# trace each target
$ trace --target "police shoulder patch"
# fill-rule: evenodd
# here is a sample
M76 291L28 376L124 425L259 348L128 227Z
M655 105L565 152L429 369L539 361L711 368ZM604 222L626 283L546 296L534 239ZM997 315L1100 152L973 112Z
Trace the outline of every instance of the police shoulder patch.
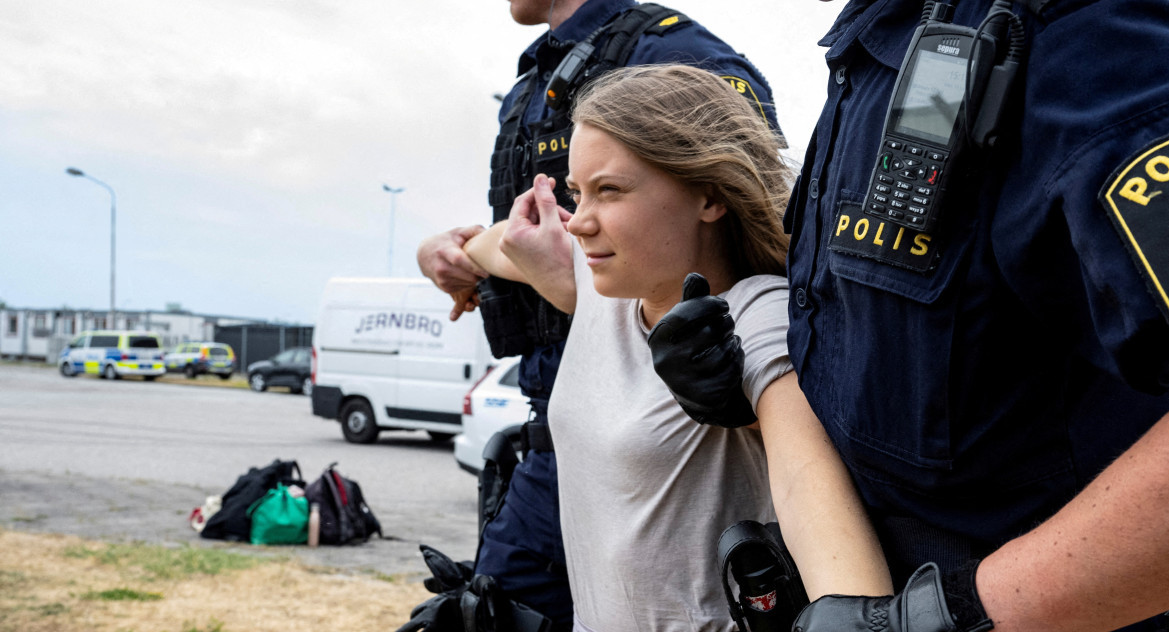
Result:
M1099 200L1103 204L1163 314L1169 321L1169 294L1166 287L1169 282L1169 136L1154 142L1129 158L1109 176L1099 194Z
M646 34L660 35L668 31L677 26L687 24L691 22L689 17L680 13L673 13L661 19L645 30Z
M744 95L766 120L766 114L763 105L750 83L745 79L732 75L721 75L721 78L740 94Z

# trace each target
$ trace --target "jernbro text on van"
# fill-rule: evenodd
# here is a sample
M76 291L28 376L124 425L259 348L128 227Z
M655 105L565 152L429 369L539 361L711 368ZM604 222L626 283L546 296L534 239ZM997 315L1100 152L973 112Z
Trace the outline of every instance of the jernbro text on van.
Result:
M442 321L419 314L409 313L383 312L381 313L373 313L360 318L354 333L370 332L375 330L396 328L406 330L416 330L420 332L427 333L435 337L441 337L443 325Z

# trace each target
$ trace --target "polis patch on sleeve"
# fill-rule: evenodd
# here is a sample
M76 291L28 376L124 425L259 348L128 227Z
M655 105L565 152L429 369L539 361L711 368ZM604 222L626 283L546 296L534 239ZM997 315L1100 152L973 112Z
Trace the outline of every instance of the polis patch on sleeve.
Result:
M754 108L759 112L760 116L766 119L766 112L763 104L749 82L742 78L732 75L721 75L721 78L740 94L749 100ZM785 137L780 130L777 138L781 149L787 149L789 146Z
M934 263L936 252L931 235L900 226L865 214L859 204L841 203L829 241L829 249L920 272L927 272Z
M1108 211L1113 224L1121 237L1166 319L1169 320L1169 295L1166 290L1166 284L1169 280L1169 136L1156 141L1130 158L1109 177L1099 194L1099 199Z

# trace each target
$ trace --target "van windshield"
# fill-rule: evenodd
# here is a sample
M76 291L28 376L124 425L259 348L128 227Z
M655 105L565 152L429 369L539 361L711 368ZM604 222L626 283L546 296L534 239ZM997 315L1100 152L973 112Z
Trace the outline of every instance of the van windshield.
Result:
M132 348L159 348L160 346L157 338L150 336L131 336L129 339L129 346Z

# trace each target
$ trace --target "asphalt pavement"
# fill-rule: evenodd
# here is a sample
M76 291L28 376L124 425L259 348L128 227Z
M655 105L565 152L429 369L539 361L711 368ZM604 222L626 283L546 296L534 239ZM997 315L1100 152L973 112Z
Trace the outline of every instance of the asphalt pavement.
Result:
M428 575L417 548L423 542L460 559L473 559L477 532L475 478L457 468L449 442L435 443L422 432L386 431L375 445L346 444L337 423L312 416L308 397L277 392L259 393L215 386L210 376L191 383L164 383L127 379L112 382L91 377L64 378L44 365L0 363L0 527L22 531L69 534L113 542L147 542L167 545L228 547L245 553L295 555L311 564L419 578ZM360 483L368 503L382 524L384 538L353 546L304 546L262 547L203 539L187 524L187 515L211 494L223 494L248 467L266 465L276 458L298 460L306 481L312 481L334 460L342 474Z

